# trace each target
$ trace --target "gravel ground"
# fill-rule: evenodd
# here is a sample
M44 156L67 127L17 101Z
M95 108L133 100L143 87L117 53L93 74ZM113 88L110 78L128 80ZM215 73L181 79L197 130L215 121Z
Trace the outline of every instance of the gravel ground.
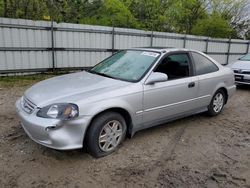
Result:
M111 155L100 159L94 159L82 150L68 151L58 151L46 148L35 143L28 138L22 129L15 112L14 105L17 98L21 96L23 92L27 87L6 87L4 86L0 88L0 187L116 187L230 187L250 187L250 87L244 87L238 88L236 94L228 103L225 107L223 113L216 117L210 118L203 114L197 115L139 132L131 139L127 139L118 151Z

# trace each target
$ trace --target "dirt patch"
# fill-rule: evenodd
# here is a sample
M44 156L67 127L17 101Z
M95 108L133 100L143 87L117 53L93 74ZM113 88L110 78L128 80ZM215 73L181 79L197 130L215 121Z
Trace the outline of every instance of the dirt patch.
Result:
M118 151L111 155L100 159L94 159L82 150L66 151L58 151L46 148L35 143L29 139L22 129L15 112L14 104L18 97L20 97L28 86L20 87L15 87L1 88L0 94L0 184L4 187L118 187L228 187L250 187L250 87L239 88L234 96L225 107L223 113L216 117L210 118L203 114L197 115L139 132L131 139L127 139Z

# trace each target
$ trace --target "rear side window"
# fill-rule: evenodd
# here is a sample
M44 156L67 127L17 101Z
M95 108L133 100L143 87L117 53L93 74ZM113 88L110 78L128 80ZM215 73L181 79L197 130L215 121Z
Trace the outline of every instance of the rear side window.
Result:
M196 74L199 75L215 72L219 70L217 66L214 63L204 56L200 54L195 52L191 52L192 56L194 60L195 66Z

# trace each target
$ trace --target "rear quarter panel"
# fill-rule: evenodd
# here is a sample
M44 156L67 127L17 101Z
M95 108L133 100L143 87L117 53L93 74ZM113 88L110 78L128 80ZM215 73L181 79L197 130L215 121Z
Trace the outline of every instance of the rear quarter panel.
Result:
M223 88L227 89L227 90L234 86L234 78L232 70L226 67L222 67L222 65L217 72L206 74L198 76L199 78L199 89L198 95L199 97L206 96L208 96L201 99L201 105L205 106L209 105L210 102L213 96L218 89Z

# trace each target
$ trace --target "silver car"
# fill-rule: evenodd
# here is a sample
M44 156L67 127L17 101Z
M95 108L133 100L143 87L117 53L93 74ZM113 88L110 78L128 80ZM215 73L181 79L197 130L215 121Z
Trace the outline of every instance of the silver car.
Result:
M37 83L26 91L24 95L16 103L17 112L21 120L22 127L31 139L38 143L48 147L60 150L66 150L80 148L86 146L90 154L95 157L100 157L112 153L127 136L133 136L137 131L190 115L206 111L212 116L219 114L222 110L224 106L235 91L234 78L233 72L230 68L224 67L208 56L198 51L183 49L165 48L136 48L121 51L106 59L89 70L71 74L56 77Z
M235 76L235 80L236 84L245 84L250 85L250 54L248 54L238 59L238 61L232 64L231 67L233 69Z

